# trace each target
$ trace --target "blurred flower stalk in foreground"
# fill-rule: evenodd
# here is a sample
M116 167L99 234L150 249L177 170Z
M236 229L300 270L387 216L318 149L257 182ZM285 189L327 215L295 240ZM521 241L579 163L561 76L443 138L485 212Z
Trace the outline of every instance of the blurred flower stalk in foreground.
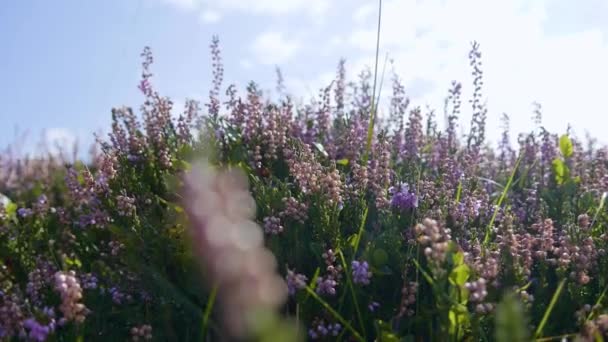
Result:
M236 169L218 170L204 161L198 161L184 176L184 206L190 221L190 230L194 252L200 262L209 286L217 288L217 296L225 327L229 334L236 338L245 338L263 334L268 330L273 330L273 340L279 337L276 333L278 318L276 312L284 303L287 297L287 287L284 281L276 271L277 263L273 253L265 248L262 228L254 221L256 208L256 204L248 190L248 182L245 174Z

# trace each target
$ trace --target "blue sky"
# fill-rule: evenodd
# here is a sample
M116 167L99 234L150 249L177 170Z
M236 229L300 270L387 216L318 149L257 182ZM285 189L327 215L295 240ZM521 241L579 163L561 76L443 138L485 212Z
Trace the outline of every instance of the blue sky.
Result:
M205 99L210 85L210 61L208 45L213 34L220 34L227 83L245 84L249 80L256 80L268 89L274 89L274 65L282 67L288 89L300 95L312 94L332 78L339 58L346 57L350 77L354 77L365 66L373 62L377 2L357 0L164 0L44 1L8 1L0 9L0 147L13 141L15 127L30 134L24 148L30 148L43 134L46 139L91 141L92 131L108 129L110 108L123 105L138 107L142 99L136 87L140 72L140 51L148 44L155 54L154 83L162 93L172 97L179 107L187 97ZM470 40L479 40L484 55L485 87L490 113L489 125L490 139L497 140L500 113L506 112L511 116L513 130L530 130L533 100L539 100L544 108L544 122L550 129L563 132L570 121L580 136L587 131L605 141L608 112L604 99L608 72L608 2L604 0L522 0L504 1L470 0L385 0L381 55L388 53L416 105L429 105L440 110L451 79L461 80L469 90L471 82L467 56Z

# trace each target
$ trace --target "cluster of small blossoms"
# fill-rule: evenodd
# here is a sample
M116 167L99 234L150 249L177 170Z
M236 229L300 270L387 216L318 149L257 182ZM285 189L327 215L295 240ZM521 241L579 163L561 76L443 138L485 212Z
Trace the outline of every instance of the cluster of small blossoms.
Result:
M316 293L323 294L333 296L336 294L336 287L338 283L342 276L342 266L338 265L336 267L336 257L335 253L332 249L328 249L322 256L327 266L326 270L328 274L324 277L317 277L317 284Z
M584 304L580 309L575 312L574 316L579 324L583 324L587 319L588 315L592 312L593 307L588 304Z
M415 193L410 191L408 183L402 183L395 187L389 187L389 193L391 196L390 202L392 207L397 210L401 210L414 209L418 207L418 198Z
M498 288L498 277L500 270L500 252L496 250L492 250L482 247L479 243L475 242L470 245L469 251L465 252L465 259L467 262L485 282L489 283Z
M26 218L32 215L33 215L33 210L29 208L19 208L17 211L18 216L22 218Z
M10 293L6 293L5 291L0 291L0 322L1 326L0 333L0 337L4 338L8 338L19 335L24 335L25 333L22 322L25 318L24 313L24 303L22 297L18 291L10 291Z
M369 161L369 170L368 172L369 182L368 182L371 192L375 195L376 207L382 209L387 208L390 202L387 197L387 189L389 186L391 179L392 172L390 166L390 158L391 160L389 145L387 139L383 139L378 142L374 148L374 152L373 159Z
M47 213L50 209L48 199L46 195L42 194L37 199L33 205L33 211L38 215L43 215Z
M303 145L298 155L293 155L288 160L288 164L291 174L296 180L302 192L306 194L313 193L321 193L326 196L330 204L338 205L342 204L342 183L340 174L337 169L330 170L325 170L320 163L316 160L314 155L308 145Z
M347 179L346 190L347 194L349 198L356 199L363 194L367 193L369 181L368 172L368 167L365 165L361 165L355 161L351 166L351 172Z
M26 292L32 302L36 305L40 305L41 296L41 292L43 288L49 285L49 279L52 279L52 277L55 272L55 270L51 263L47 261L41 260L37 260L37 267L28 274L28 282L26 285Z
M151 326L146 324L146 325L137 326L130 329L130 332L132 337L132 341L148 340L146 341L152 340L152 328Z
M288 218L293 220L302 224L307 220L308 216L308 205L305 203L299 202L296 198L292 197L283 198L284 210L279 213L279 217L283 219Z
M424 254L430 261L436 264L440 264L444 261L448 249L448 245L451 238L450 231L451 230L443 228L437 221L427 218L423 220L422 224L417 224L414 229L417 236L417 241L424 247Z
M308 278L304 274L296 273L292 270L287 270L286 281L289 295L292 296L299 290L305 288L307 285Z
M285 125L284 114L280 109L273 107L266 113L266 126L262 131L262 137L261 137L265 147L264 158L269 161L278 159L278 152L283 150L286 146L289 127Z
M547 219L540 223L536 223L531 226L531 229L536 232L534 243L536 248L535 249L534 255L541 260L545 260L550 252L553 250L555 241L554 240L554 231L553 222L551 219Z
M355 260L353 260L351 265L352 269L352 275L354 284L368 285L372 276L372 272L369 270L369 266L366 260L362 262Z
M77 323L83 323L89 311L80 301L82 298L82 289L74 271L65 272L61 271L55 272L55 290L60 294L62 302L59 308L63 315L61 322L75 321Z
M91 273L86 273L81 275L80 276L80 283L82 284L82 288L84 289L91 290L97 289L99 287L98 280L97 276L95 274Z
M406 281L403 286L401 292L401 301L397 315L400 318L404 316L408 317L413 316L415 312L413 306L416 302L416 297L418 290L418 283L416 282Z
M499 245L499 249L509 254L513 259L514 267L525 276L530 276L533 263L533 239L530 233L516 233L513 224L513 217L510 215L506 215L499 228L496 240Z
M30 340L35 341L46 341L49 335L54 332L56 327L55 314L52 308L44 308L42 313L48 321L48 323L44 324L33 318L29 318L23 321L23 327L28 331L27 336Z
M235 337L242 338L252 334L250 320L257 309L273 311L283 304L287 296L287 287L284 281L276 272L276 261L274 255L264 247L262 228L253 221L255 214L255 202L248 190L247 177L233 169L220 172L204 162L193 165L189 172L184 175L184 205L190 221L190 231L193 241L194 251L205 268L208 280L218 288L217 297L222 309L224 324Z
M597 260L601 250L596 249L593 238L589 236L583 239L577 245L568 235L560 235L553 252L557 259L548 260L553 264L563 269L568 269L570 266L570 278L575 279L579 284L586 285L590 280L589 273L596 268Z
M608 338L608 314L602 314L592 321L589 321L584 324L583 330L577 340L583 342L589 342L598 341L597 337L600 336L604 338Z
M380 306L379 302L373 301L368 304L368 310L371 312L375 312Z
M118 241L113 240L109 242L108 243L108 247L110 248L110 252L112 256L117 256L120 252L122 250L125 248L125 245L122 243Z
M122 305L131 302L133 299L132 295L122 291L122 290L115 286L113 286L108 289L107 293L111 296L112 302L116 305Z
M119 215L122 216L129 217L135 215L136 210L135 199L126 195L122 194L123 195L119 195L116 197L117 203L117 210Z
M329 336L337 337L341 331L342 327L339 323L328 323L324 320L317 317L312 321L311 327L308 331L308 334L311 339L314 340L320 339Z
M403 153L406 158L410 160L414 160L419 154L419 150L422 146L423 142L422 122L423 120L420 108L418 107L411 110L406 126L405 133L405 141L408 142L404 145L404 149Z
M465 288L470 292L469 298L472 302L477 303L483 302L487 295L486 285L486 281L484 278L480 278L475 281L465 283Z
M277 235L283 232L284 228L281 224L281 221L279 217L272 216L268 216L263 219L264 232L267 234L276 235Z
M467 196L462 199L460 203L452 209L450 213L454 220L460 225L464 225L475 220L480 215L480 211L482 207L482 200L478 199L473 196Z

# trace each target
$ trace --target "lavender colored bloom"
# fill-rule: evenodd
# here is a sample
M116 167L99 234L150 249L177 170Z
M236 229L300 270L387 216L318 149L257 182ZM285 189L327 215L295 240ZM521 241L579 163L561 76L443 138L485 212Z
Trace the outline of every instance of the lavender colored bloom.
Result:
M380 304L377 302L373 301L368 305L368 309L372 312L376 312L374 311L380 307Z
M322 319L315 318L312 323L312 327L308 330L308 334L310 338L314 340L319 339L325 337L329 335L334 336L338 336L342 328L342 326L338 323L327 323Z
M32 214L32 210L28 208L19 208L17 211L17 213L20 217L25 218L31 215Z
M352 263L352 274L354 283L359 284L366 285L370 283L370 279L372 274L369 270L369 264L365 261L361 262L354 260Z
M291 297L292 296L296 294L297 290L302 289L306 287L307 278L305 275L293 272L292 270L288 270L287 274L286 279L288 289L288 293Z
M409 191L409 185L406 183L402 183L397 187L393 187L389 188L389 192L392 196L391 201L391 206L396 209L400 210L413 209L418 207L418 198L415 193Z
M28 318L23 323L24 327L29 331L28 337L32 340L37 341L45 341L47 338L50 332L52 332L54 326L49 325L49 326L42 324L32 318Z
M336 294L336 290L337 282L331 276L327 276L329 277L323 278L321 277L317 278L317 288L316 290L318 294L325 294L330 295L332 296Z

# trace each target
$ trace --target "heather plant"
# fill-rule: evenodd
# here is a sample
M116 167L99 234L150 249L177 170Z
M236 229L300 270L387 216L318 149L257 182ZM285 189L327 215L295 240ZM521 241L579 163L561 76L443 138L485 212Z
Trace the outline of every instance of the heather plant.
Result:
M534 130L520 134L517 143L511 144L508 115L502 116L503 133L495 150L487 143L486 118L493 113L484 105L481 46L473 42L470 55L473 78L472 118L467 135L459 136L463 84L454 81L447 92L444 111L447 119L445 127L438 123L434 111L411 104L400 78L393 74L389 107L378 106L377 72L363 71L353 83L346 79L346 60L339 61L335 79L308 102L296 103L286 90L279 70L276 101L252 81L244 90L224 84L219 38L214 37L211 44L213 80L207 104L189 100L179 109L153 87L153 56L150 48L144 48L141 81L143 104L138 111L123 106L111 110L111 133L97 137L97 151L86 162L52 154L28 159L4 152L0 162L0 338L7 340L206 340L487 341L561 340L600 341L608 336L607 316L608 220L605 203L608 192L608 148L579 140L571 131L559 136L543 128L541 107L534 109Z

